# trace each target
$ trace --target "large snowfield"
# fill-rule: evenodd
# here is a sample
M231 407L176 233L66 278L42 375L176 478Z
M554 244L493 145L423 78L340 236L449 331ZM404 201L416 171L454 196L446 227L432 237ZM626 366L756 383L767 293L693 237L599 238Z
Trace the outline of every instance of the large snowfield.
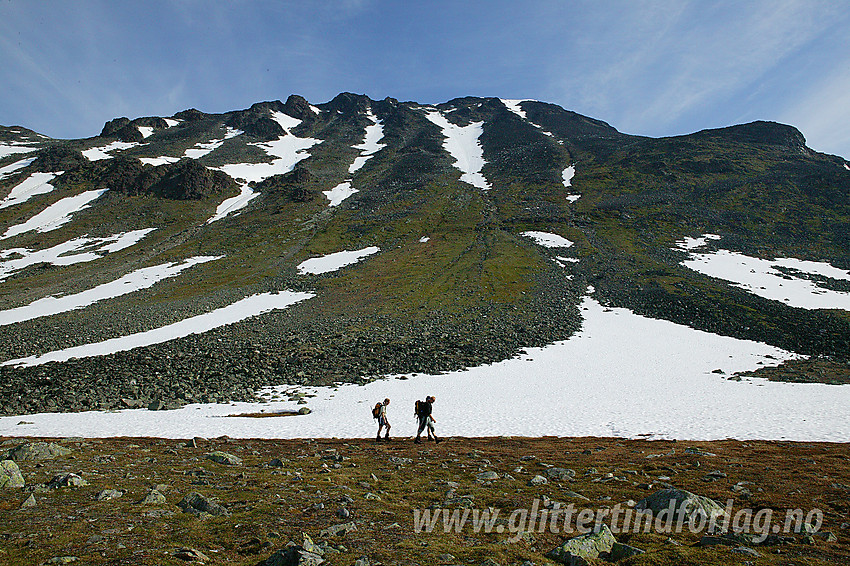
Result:
M448 374L401 376L360 385L302 389L316 397L308 398L309 415L260 418L233 416L248 413L293 411L301 407L293 401L196 405L168 411L132 410L0 417L0 435L109 437L113 436L151 436L175 438L228 436L236 438L373 437L376 428L370 414L371 406L388 396L391 400L388 413L395 437L414 435L413 401L435 395L434 413L438 434L445 436L553 435L558 436L603 436L707 440L728 438L815 441L849 441L850 433L850 387L813 384L774 383L759 379L726 380L731 373L777 363L795 355L763 344L713 335L669 322L642 317L623 309L608 309L589 297L582 302L583 329L569 340L546 347L530 349L519 358Z
M543 348L531 348L513 359L441 375L409 375L335 387L276 387L259 392L263 402L197 405L166 411L132 410L0 417L0 435L105 437L109 436L210 437L225 435L236 438L371 437L375 427L369 412L374 403L388 397L392 400L389 413L396 437L414 434L413 401L434 394L438 433L447 436L602 436L707 440L728 438L850 442L850 386L772 382L759 378L731 378L735 373L776 365L799 356L762 343L711 334L671 322L643 317L621 308L606 308L594 299L592 286L581 304L582 330L569 339ZM251 296L226 307L158 329L23 359L5 361L3 365L37 365L53 360L103 355L202 332L309 299L313 294L287 292ZM300 263L301 273L324 274L363 260L380 250L376 247L330 254ZM550 233L528 233L543 246L565 247L569 241ZM308 395L309 415L290 415L301 407L286 394L297 390ZM679 241L679 248L692 251L719 237L710 235ZM797 268L804 267L832 277L845 273L830 266L791 262ZM262 418L239 416L252 413L279 415Z

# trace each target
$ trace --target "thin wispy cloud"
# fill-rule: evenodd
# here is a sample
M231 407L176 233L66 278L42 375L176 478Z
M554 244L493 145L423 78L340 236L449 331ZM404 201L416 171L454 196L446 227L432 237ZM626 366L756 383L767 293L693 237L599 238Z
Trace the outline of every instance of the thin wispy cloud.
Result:
M824 10L812 10L811 2L711 3L653 3L625 3L607 33L600 25L587 30L580 40L581 46L594 54L578 74L568 72L563 84L564 98L609 120L625 131L658 135L672 129L683 133L707 114L718 114L717 108L757 87L766 75L777 71L786 59L832 25L839 7L826 5ZM737 112L729 106L729 113L719 121L724 122Z
M820 151L841 155L850 161L850 112L850 63L844 62L834 73L818 83L809 87L802 98L790 104L781 115L780 119L784 122L795 124L807 137L809 145Z
M343 90L429 103L470 95L542 99L608 122L624 132L656 136L673 135L755 119L783 120L799 126L813 146L850 155L850 144L841 132L850 130L845 101L847 68L850 63L850 17L841 3L794 0L737 2L532 0L520 4L513 1L402 3L385 0L342 0L337 2L156 0L140 4L91 0L51 4L12 0L0 4L0 124L21 124L55 137L94 136L105 121L117 116L167 115L191 107L219 113L298 92L313 102L325 102Z

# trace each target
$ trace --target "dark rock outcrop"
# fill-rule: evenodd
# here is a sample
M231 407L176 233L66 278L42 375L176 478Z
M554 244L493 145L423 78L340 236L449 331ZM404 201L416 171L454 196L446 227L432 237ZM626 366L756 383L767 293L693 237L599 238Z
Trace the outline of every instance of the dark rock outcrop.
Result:
M316 114L312 109L308 101L303 96L292 94L287 99L283 111L288 115L304 121L310 121L316 118Z
M105 162L102 166L98 166L95 175L95 185L100 188L105 188L131 196L146 194L152 194L162 198L173 200L196 200L210 195L236 191L236 182L224 173L208 169L192 159L183 159L175 163L154 167L150 165L144 165L137 159L129 157L116 157Z
M346 92L338 95L327 104L327 109L332 112L338 111L344 114L355 114L364 112L370 107L371 103L369 97Z
M280 195L293 202L307 202L312 200L318 196L318 192L308 187L316 182L316 178L309 170L304 167L297 167L292 171L285 174L277 175L270 177L255 185L255 189L260 192L272 195Z
M284 129L275 121L267 115L258 115L255 113L247 111L236 113L227 120L226 124L231 127L241 130L247 134L256 138L267 141L276 139L285 134Z
M147 180L151 175L149 171L153 168L144 166L138 159L124 156L119 156L114 158L93 163L85 171L81 171L79 176L81 181L87 177L91 179L97 189L103 188L130 195L142 194L152 182Z
M25 461L36 461L47 460L71 454L71 450L55 443L39 442L21 444L8 450L2 459L18 462Z
M164 129L168 128L168 124L163 118L154 116L152 117L143 117L135 119L131 122L132 125L138 127L140 126L145 127L151 127L158 130Z
M106 137L118 135L118 133L130 124L130 119L126 117L119 117L105 123L100 134L100 137Z
M177 163L158 167L157 170L161 170L163 174L150 188L150 192L162 198L177 200L196 200L212 194L220 194L235 191L237 187L235 181L223 172L211 170L191 159L183 159Z
M59 145L54 145L38 151L33 165L37 170L45 172L66 171L70 171L78 169L88 163L80 151Z
M194 121L201 120L207 117L208 115L194 108L189 108L191 109L184 110L175 114L173 118L186 121Z
M208 196L234 193L237 189L237 183L223 172L209 169L191 159L183 159L177 163L155 166L142 164L139 159L119 155L111 159L88 163L66 175L65 179L66 183L75 184L89 183L98 189L106 189L129 196L152 194L158 197L171 200L197 200Z

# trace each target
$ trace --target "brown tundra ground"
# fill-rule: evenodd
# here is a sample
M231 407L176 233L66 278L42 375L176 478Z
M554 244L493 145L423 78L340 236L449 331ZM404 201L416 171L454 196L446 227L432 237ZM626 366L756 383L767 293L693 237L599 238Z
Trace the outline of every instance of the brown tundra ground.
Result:
M580 533L565 532L564 524L520 524L523 509L541 511L555 502L598 513L619 506L623 509L668 486L711 498L722 505L734 499L733 515L744 509L773 514L769 527L784 528L787 509L797 509L813 520L823 514L818 534L784 532L759 544L745 538L731 544L700 544L707 532L692 532L686 525L681 532L615 532L617 540L647 552L618 561L624 565L776 564L781 565L850 564L850 444L772 441L658 441L603 438L452 438L442 443L413 444L409 438L377 443L372 439L267 440L226 438L179 440L149 438L53 439L72 453L50 459L18 461L26 486L0 489L0 564L183 564L189 561L211 564L257 565L292 543L313 551L330 565L555 564L545 554ZM471 525L446 533L441 517L431 532L417 532L414 510L434 512L437 507L501 513L488 533ZM186 512L179 505L192 491L217 504L202 514ZM4 438L1 453L24 443L51 441L43 439ZM86 483L75 487L48 487L53 477L69 475L72 483ZM232 464L214 462L207 456L218 451L237 457ZM545 473L554 467L574 470L574 477ZM319 559L305 553L299 563L306 564ZM575 515L568 526L576 528Z

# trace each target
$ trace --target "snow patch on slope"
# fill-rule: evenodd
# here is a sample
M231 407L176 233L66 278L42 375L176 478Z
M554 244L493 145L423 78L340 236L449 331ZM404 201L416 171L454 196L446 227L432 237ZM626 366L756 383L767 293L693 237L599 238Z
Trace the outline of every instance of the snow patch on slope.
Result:
M231 213L241 209L248 205L248 203L259 195L251 188L246 184L240 185L240 195L226 199L219 204L214 215L206 223L208 224L224 218Z
M100 342L78 346L34 356L7 361L0 365L23 367L37 366L52 361L66 361L72 358L83 358L107 355L136 348L165 342L194 334L199 334L275 310L283 309L300 301L313 297L313 293L285 291L278 293L267 293L252 295L227 306L162 327L148 331L115 338Z
M520 234L522 235L531 238L539 245L549 248L562 248L571 247L575 243L557 234L537 231L527 231Z
M353 145L352 148L361 150L361 155L356 158L349 168L349 173L352 174L362 168L368 160L372 158L375 153L387 146L379 142L383 139L383 127L381 122L369 108L366 113L372 124L365 127L364 140L361 144ZM346 199L359 191L351 186L353 180L350 178L327 191L322 191L329 200L329 206L334 207L339 205Z
M452 124L438 111L428 111L425 117L440 128L445 138L443 145L444 149L456 160L454 166L463 173L460 180L483 190L489 190L491 186L481 172L483 167L486 163L483 156L483 149L480 143L479 139L483 131L483 122L475 122L463 127Z
M11 155L32 152L37 150L37 147L30 147L23 142L5 142L0 144L0 160Z
M700 273L730 282L734 286L767 299L778 301L793 307L809 309L840 309L850 311L850 293L832 290L821 286L808 276L836 280L850 281L850 272L835 267L827 263L788 258L778 258L767 260L721 249L713 252L703 253L689 252L689 258L682 265ZM705 245L708 239L719 239L718 236L706 235L701 238L687 238L679 244L680 249L691 250Z
M362 168L368 160L372 158L375 153L387 146L379 142L383 139L383 127L381 122L369 108L365 115L372 121L371 125L366 126L364 136L364 141L360 144L351 147L361 150L361 155L356 158L349 168L349 173L352 174ZM322 191L329 200L329 206L333 207L337 206L350 196L359 191L351 186L353 180L350 178L327 191Z
M0 168L0 180L2 180L13 175L17 170L24 168L30 165L36 158L28 158L26 159L20 160L9 165Z
M175 163L184 157L192 159L198 159L209 154L223 145L225 141L244 133L243 131L226 126L226 131L224 137L219 139L213 139L206 142L198 142L192 147L185 150L182 157L163 156L148 158L150 157L139 158L142 163L157 166Z
M302 122L281 112L272 112L272 118L280 124L286 130L284 135L273 141L267 142L259 142L250 144L261 149L274 159L269 163L241 163L227 164L217 168L235 179L243 179L248 182L259 182L271 176L290 172L297 163L311 155L306 151L322 141L312 138L302 138L292 134L288 131Z
M155 229L151 228L116 234L106 237L92 238L84 236L64 242L43 250L32 250L24 248L14 248L0 251L0 281L3 281L13 274L30 266L45 263L57 266L64 266L96 260L102 257L106 253L114 253L130 247L135 244Z
M343 267L356 263L367 257L380 251L377 246L371 246L360 250L352 251L345 250L306 260L296 266L300 274L312 274L317 275L339 270Z
M117 151L121 151L142 145L137 142L129 142L115 141L103 146L94 147L81 152L90 161L95 161L114 158L109 152Z
M705 246L709 240L720 240L721 236L714 234L705 234L699 238L685 237L681 240L676 241L676 246L682 249L689 250Z
M290 130L296 127L302 123L302 120L288 115L288 114L278 111L271 111L271 118L281 126L285 131L288 134Z
M42 233L57 229L71 220L71 216L75 213L90 207L92 202L105 193L109 189L98 189L100 190L87 191L78 195L64 198L49 206L44 210L23 223L8 228L4 234L0 236L0 240L33 230Z
M349 173L353 174L358 170L376 153L387 145L379 142L383 139L383 127L382 123L375 115L370 108L367 112L366 115L373 123L365 128L364 141L360 144L351 147L361 150L361 155L355 159L354 163L349 168Z
M571 181L575 174L575 168L573 164L563 170L562 175L563 183L566 188L571 187Z
M357 192L359 191L351 186L351 180L341 183L332 189L327 191L322 191L329 200L329 206L333 207L339 205L346 199Z
M49 193L54 190L54 186L48 183L65 172L60 171L52 173L34 173L13 188L8 196L3 199L0 203L0 210L15 205L25 202L36 195Z
M146 158L139 158L142 163L145 164L157 166L179 162L181 158L166 156L160 156L162 157Z
M205 156L222 146L225 141L244 133L243 131L228 127L227 126L224 138L218 139L214 139L207 142L199 142L193 147L186 150L185 149L184 156L193 159L198 159Z
M520 103L527 101L530 101L530 99L500 99L505 106L512 112L516 114L524 120L528 120L526 113L522 109Z
M115 280L78 293L56 297L51 296L40 299L21 307L0 311L0 326L7 325L84 308L97 302L129 294L139 290L146 289L165 279L177 276L180 272L195 265L219 259L225 256L195 256L180 263L172 262L139 269Z
M312 138L302 138L292 134L288 131L300 124L301 120L292 117L280 112L272 112L271 117L285 130L283 135L276 140L268 142L260 142L251 144L265 151L270 157L275 158L269 163L241 163L227 164L217 168L237 180L241 181L241 191L239 196L227 199L220 204L215 214L207 223L222 219L232 213L245 207L257 195L253 189L247 185L252 182L259 182L274 175L283 174L292 171L297 163L310 156L308 150L323 140Z
M153 127L145 126L137 126L137 128L140 133L143 137L143 138L147 138L148 137L154 133L154 129Z

